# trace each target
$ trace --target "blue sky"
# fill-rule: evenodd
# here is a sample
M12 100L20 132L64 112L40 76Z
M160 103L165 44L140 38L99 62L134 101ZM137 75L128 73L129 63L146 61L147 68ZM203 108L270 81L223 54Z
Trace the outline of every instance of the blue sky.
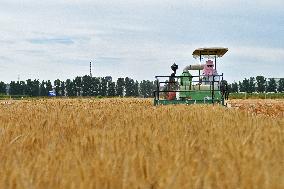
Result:
M48 0L44 1L32 0L0 0L0 80L7 82L17 79L19 74L21 80L32 78L43 80L60 78L64 80L75 76L88 74L90 61L94 62L93 75L98 76L131 77L138 80L147 79L154 79L155 75L171 74L170 66L174 61L178 64L180 73L183 67L199 62L192 57L193 50L200 47L220 46L229 48L229 52L219 60L218 73L225 73L225 79L231 82L239 80L250 76L263 75L267 77L284 77L284 0L269 1L265 0L248 1L238 0L227 1L223 0L183 0L177 1L163 0L146 0L142 1L132 0Z

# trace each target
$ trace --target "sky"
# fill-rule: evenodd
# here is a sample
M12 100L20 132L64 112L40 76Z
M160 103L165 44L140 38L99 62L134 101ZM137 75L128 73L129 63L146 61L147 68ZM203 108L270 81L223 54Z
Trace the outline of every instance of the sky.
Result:
M170 67L174 62L179 65L178 73L181 73L184 67L191 64L197 64L200 62L192 57L192 52L196 49L202 47L225 47L229 49L226 55L219 59L217 65L218 73L224 73L224 78L230 82L237 81L253 76L262 75L266 77L284 77L284 0L257 0L253 1L239 0L101 0L0 0L0 81L23 80L29 79L50 80L72 78L89 74L89 61L93 62L93 76L131 77L136 80L154 80L155 75L168 75L172 72Z

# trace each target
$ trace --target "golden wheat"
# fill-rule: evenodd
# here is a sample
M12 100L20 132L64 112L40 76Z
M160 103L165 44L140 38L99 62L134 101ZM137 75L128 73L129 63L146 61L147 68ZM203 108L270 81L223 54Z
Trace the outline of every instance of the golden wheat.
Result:
M0 188L77 188L112 188L116 189L125 188L159 188L163 189L182 188L284 188L284 147L283 132L284 122L282 117L273 118L265 116L255 116L243 111L216 106L204 105L194 105L164 106L154 107L151 100L135 99L105 99L99 100L91 99L49 100L12 101L8 103L0 104Z
M284 118L284 100L278 99L273 99L275 100L269 99L251 99L247 100L233 99L235 100L230 100L229 102L231 106L237 109L247 111L253 114L254 115L264 115L272 117L280 117Z

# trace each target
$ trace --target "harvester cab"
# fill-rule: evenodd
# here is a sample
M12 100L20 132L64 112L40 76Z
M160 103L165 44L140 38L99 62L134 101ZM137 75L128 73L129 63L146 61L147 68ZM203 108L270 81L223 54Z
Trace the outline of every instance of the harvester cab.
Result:
M180 76L176 76L176 72L179 66L174 63L171 67L173 73L169 76L155 76L156 80L156 89L154 92L154 105L181 104L194 104L198 103L215 104L215 103L225 105L225 100L228 96L228 89L227 84L225 80L223 80L223 73L218 75L217 68L217 59L223 56L228 50L227 48L200 48L195 50L192 55L195 59L199 59L200 63L196 64L189 65L184 68ZM198 75L193 75L192 72L198 72ZM205 59L205 63L201 62Z

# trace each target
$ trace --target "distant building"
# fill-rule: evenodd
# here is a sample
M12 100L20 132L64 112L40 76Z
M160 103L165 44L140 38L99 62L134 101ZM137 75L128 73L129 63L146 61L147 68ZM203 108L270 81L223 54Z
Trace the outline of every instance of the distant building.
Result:
M53 97L56 96L56 92L53 90L51 91L49 91L48 94L49 97Z

